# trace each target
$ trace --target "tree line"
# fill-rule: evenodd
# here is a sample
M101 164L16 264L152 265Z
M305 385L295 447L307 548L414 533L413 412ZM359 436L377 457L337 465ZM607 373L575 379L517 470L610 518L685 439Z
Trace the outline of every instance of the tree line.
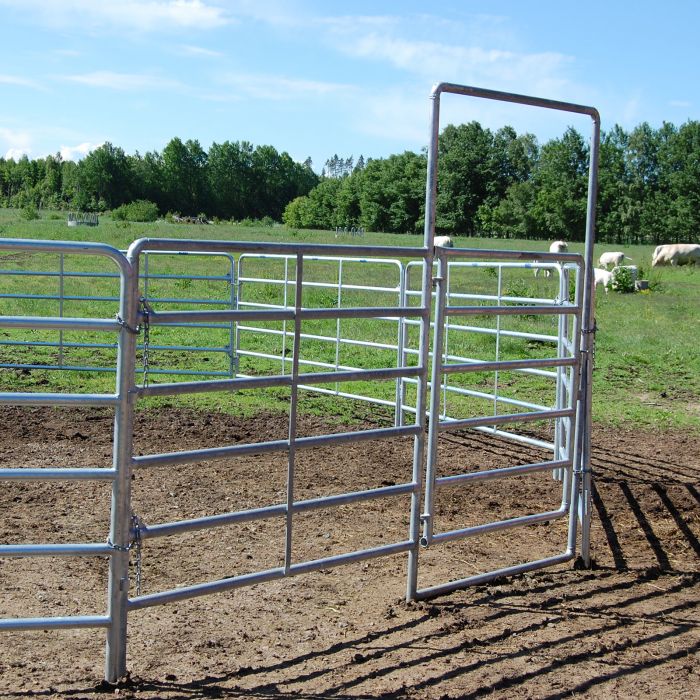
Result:
M60 155L31 160L25 156L18 161L0 159L0 205L21 208L31 205L38 208L69 209L100 212L114 209L136 200L145 200L155 203L161 213L171 212L194 216L204 213L208 216L237 220L269 217L280 222L285 206L294 198L308 193L319 181L308 160L303 165L296 162L285 152L280 153L272 146L254 146L247 141L215 143L206 152L197 141L173 138L161 152L128 155L119 147L106 142L77 163L61 159Z
M439 165L436 210L436 231L442 234L533 239L562 239L580 242L584 238L588 182L589 144L574 128L540 146L533 134L519 134L510 126L493 132L476 122L455 126L450 124L441 133L438 144ZM601 136L597 224L597 240L610 243L651 244L673 241L700 242L700 122L690 121L679 127L666 123L657 130L644 123L629 132L617 125ZM284 212L284 222L291 227L329 229L344 225L395 233L420 233L424 227L426 153L407 152L384 159L368 160L367 164L342 176L323 178L313 190L289 203Z
M310 159L301 164L270 146L254 146L246 141L215 143L206 152L196 140L172 139L161 152L131 155L107 142L77 163L54 156L33 160L24 157L18 161L0 159L0 206L107 211L138 199L153 202L161 214L169 212L237 220L270 218L296 228L333 229L340 226L395 233L421 233L424 224L426 153L406 152L378 159L334 157L327 160L321 177L314 173ZM436 229L440 234L581 241L584 236L588 174L589 143L572 127L563 136L540 145L533 134L518 134L510 125L494 131L473 122L445 127L440 136ZM644 123L628 132L616 125L601 138L597 224L597 240L613 243L651 243L700 240L700 122L689 121L679 127L666 123L656 130Z

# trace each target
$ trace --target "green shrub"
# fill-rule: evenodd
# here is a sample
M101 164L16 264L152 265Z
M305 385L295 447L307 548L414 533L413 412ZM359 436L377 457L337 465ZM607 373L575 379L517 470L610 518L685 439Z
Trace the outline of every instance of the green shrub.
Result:
M122 205L112 211L112 218L119 221L154 222L157 220L159 212L156 204L147 200L136 200L130 203Z
M35 205L31 203L24 206L20 211L21 218L28 221L33 220L39 219L39 215L37 209Z
M635 291L635 284L633 276L630 270L626 267L617 267L613 272L611 279L610 286L611 289L619 293L630 293Z

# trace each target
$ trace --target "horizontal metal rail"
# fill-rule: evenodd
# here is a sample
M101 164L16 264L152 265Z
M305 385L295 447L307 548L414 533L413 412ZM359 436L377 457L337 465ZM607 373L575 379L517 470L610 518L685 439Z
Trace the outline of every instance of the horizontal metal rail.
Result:
M293 309L269 309L254 311L250 310L216 311L191 311L151 312L148 319L152 326L181 321L199 321L208 320L229 321L246 320L291 321L298 317L304 320L375 318L385 316L390 318L407 316L422 317L428 313L417 307L356 307L352 308L302 308L298 312Z
M61 405L108 406L115 406L119 404L119 399L117 395L97 394L88 394L24 392L0 392L0 405L23 405L38 406Z
M531 422L566 417L571 417L575 415L575 410L572 408L532 412L527 412L512 414L506 414L464 419L449 419L444 421L440 421L438 428L440 432L444 432L459 429L490 426L505 423Z
M405 552L414 546L409 540L397 543L353 552L291 565L286 572L284 567L280 567L205 583L182 587L162 592L130 598L128 606L130 610L143 608L164 604L239 588L246 586L342 565L354 563Z
M416 599L421 600L437 597L470 586L479 585L506 576L512 576L553 566L569 561L575 557L574 553L568 549L563 553L534 561L502 568L493 571L475 575L446 583L416 590Z
M106 481L113 481L117 473L115 469L107 468L0 468L0 480L26 481L63 480L83 480Z
M263 519L286 516L287 512L287 504L278 504L265 507L227 513L168 523L142 526L140 531L142 539L161 537L216 527L220 527ZM410 494L416 491L417 485L412 483L402 484L361 491L322 497L295 502L292 507L293 512L298 513L329 508L352 503L369 501L384 498Z
M110 617L94 615L92 616L37 617L33 618L12 618L0 620L0 631L20 631L62 629L101 628L106 628L110 626Z
M133 464L135 468L143 468L160 466L189 464L203 461L224 459L253 454L258 454L285 451L289 449L289 440L270 441L230 446L133 457ZM340 444L398 437L411 437L417 435L421 430L420 426L415 425L330 434L298 438L294 442L295 450L309 449L330 444Z
M140 387L137 390L140 396L160 396L221 391L235 391L262 388L269 388L285 386L290 386L293 382L291 375L275 375L267 377L238 377L234 379L193 382L178 382ZM404 377L414 377L419 375L421 370L416 367L400 367L398 368L356 369L346 371L305 373L298 376L297 384L302 385L314 385L322 383L389 380Z
M9 328L23 328L37 330L63 330L82 331L119 332L120 326L117 320L58 317L5 316L0 316L0 327Z
M542 358L540 359L506 360L492 361L482 361L476 360L464 363L450 363L441 365L441 371L445 373L458 373L491 371L499 371L503 372L522 369L528 369L544 367L556 367L575 366L579 363L576 358Z
M552 304L548 305L490 306L448 306L444 309L446 315L470 316L479 315L497 316L510 315L551 315L576 314L580 311L578 306L567 304Z
M559 519L569 514L569 507L551 511L522 516L514 518L443 532L432 534L431 540L431 544L435 544L445 542L461 539L538 523L542 522L546 522Z
M8 545L0 545L0 557L74 556L111 556L115 551L112 545L105 543L75 543L71 544L30 544Z
M550 460L544 462L494 469L484 470L442 477L438 477L435 481L437 485L447 487L461 485L467 482L480 482L554 469L569 468L573 465L570 460Z

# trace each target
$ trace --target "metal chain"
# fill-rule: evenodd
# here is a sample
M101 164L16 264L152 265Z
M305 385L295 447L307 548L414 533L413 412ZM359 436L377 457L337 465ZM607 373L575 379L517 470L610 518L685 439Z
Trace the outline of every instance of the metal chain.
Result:
M141 532L142 524L138 515L132 513L132 521L133 537L131 547L135 549L136 555L135 584L137 596L141 594L142 576L142 543Z
M148 379L149 363L150 327L150 313L151 309L145 297L140 297L141 311L143 320L141 325L144 331L143 350L143 385L144 387L148 386L149 378Z

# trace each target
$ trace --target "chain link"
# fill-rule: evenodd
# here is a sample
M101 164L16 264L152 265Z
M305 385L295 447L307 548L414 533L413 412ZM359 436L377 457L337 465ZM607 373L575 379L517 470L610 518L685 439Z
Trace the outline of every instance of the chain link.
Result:
M147 301L146 297L142 296L140 299L142 318L143 320L141 326L143 329L144 334L143 347L143 385L144 387L148 386L149 380L148 374L149 368L150 333L150 315L151 309Z
M137 596L141 594L142 579L142 542L141 533L142 523L138 515L132 513L132 523L133 537L131 547L135 549L136 556L135 571L135 580L136 594Z

